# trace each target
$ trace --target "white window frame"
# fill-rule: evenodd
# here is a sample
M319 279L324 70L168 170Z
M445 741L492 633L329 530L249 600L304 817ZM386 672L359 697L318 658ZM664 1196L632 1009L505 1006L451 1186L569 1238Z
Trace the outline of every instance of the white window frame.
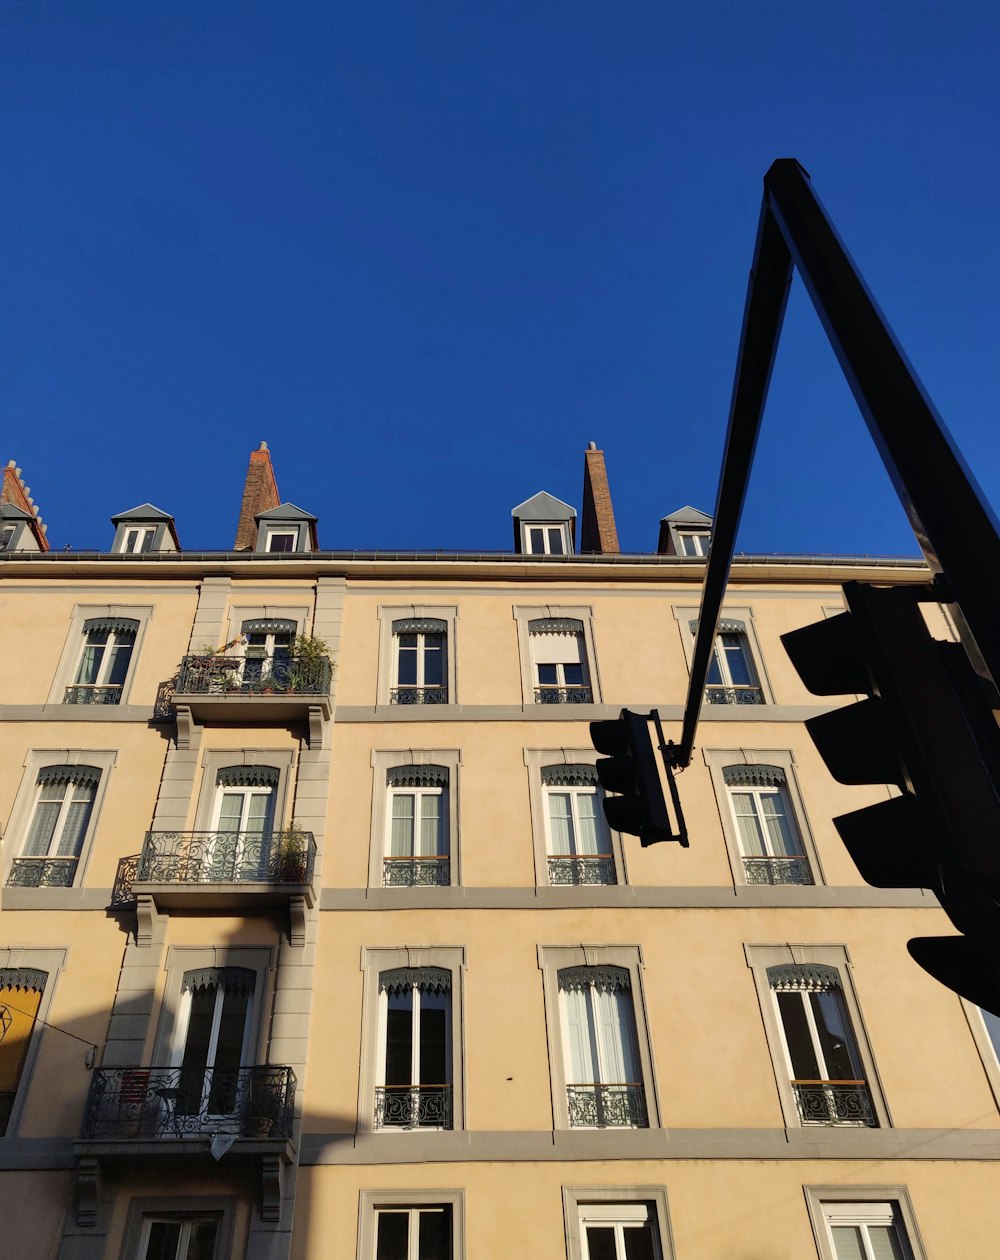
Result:
M418 898L421 905L436 890L461 884L460 814L459 806L461 751L454 749L408 749L404 750L372 750L373 786L368 884L370 889L381 889L394 903L412 896ZM447 771L447 786L443 789L444 819L448 856L448 881L446 885L412 886L385 886L385 860L391 840L391 786L388 782L389 771L407 766L439 766Z
M212 1221L216 1226L216 1239L212 1250L218 1254L217 1247L221 1222L219 1215L214 1213L201 1215L197 1214L154 1213L144 1214L138 1253L139 1260L146 1260L150 1234L154 1223L178 1224L180 1228L177 1250L174 1257L167 1260L188 1260L190 1243L191 1226Z
M730 622L741 622L746 648L745 653L750 673L762 695L763 705L773 705L775 701L756 627L753 609L748 606L737 606L725 604L720 612L720 625ZM685 659L690 673L696 637L699 609L691 605L674 605L671 610L677 624ZM704 702L702 712L703 716L718 713L719 718L728 718L730 710L743 706ZM757 704L745 706L751 710L757 710L763 706ZM718 637L712 650L718 648Z
M798 781L795 757L790 749L730 749L702 749L703 759L710 772L733 881L736 887L752 887L762 896L770 897L787 895L777 891L778 887L791 889L791 895L797 895L794 890L824 884L825 878L814 836ZM749 884L744 858L743 845L731 793L735 785L726 783L726 770L738 767L756 767L772 767L782 772L784 779L782 787L794 827L812 878L811 884L783 885Z
M569 1124L567 1065L569 1059L558 982L558 973L566 968L607 966L628 970L640 1079L644 1092L648 1129L658 1128L661 1124L652 1047L649 1035L642 979L643 962L640 946L583 945L579 946L541 946L537 947L538 965L542 975L547 1027L550 1031L550 1079L554 1125L556 1130L585 1133L590 1131Z
M434 785L387 785L386 825L383 858L384 863L383 884L388 887L410 887L451 885L448 786L445 782ZM448 877L440 881L432 880L428 886L416 878L411 884L392 884L386 877L389 862L410 862L415 875L419 868L416 863L434 861ZM413 800L413 811L410 819L409 854L392 854L393 829L396 818L395 803L405 796ZM432 798L437 800L438 835L434 853L423 851L423 801Z
M379 623L379 656L376 700L377 706L390 706L392 692L398 687L398 645L392 624L397 621L434 619L445 622L443 651L444 655L444 674L447 699L445 703L411 706L422 716L432 717L435 711L443 711L459 702L457 687L457 632L458 610L455 605L379 605L377 612ZM392 704L392 711L398 715L402 709L411 707Z
M252 767L256 766L276 768L280 774L274 789L274 801L271 819L272 831L284 831L289 814L289 804L292 799L292 772L296 762L295 750L284 748L243 748L239 749L211 749L202 754L202 778L196 806L192 830L205 832L217 830L218 812L220 808L222 787L217 779L222 769L239 766Z
M59 852L64 842L68 817L73 806L83 804L88 806L78 846L82 850L89 829L100 780L90 783L69 778L61 782L38 783L32 815L21 847L20 858L30 857L45 860L62 858L79 860L79 852L63 854ZM25 853L41 805L58 805L52 830L44 852L29 854ZM78 799L82 791L84 799Z
M512 611L517 629L522 690L522 704L525 709L541 710L551 709L570 719L572 710L586 710L587 705L567 704L540 705L536 701L537 673L529 626L531 622L541 620L572 620L582 623L581 658L586 686L590 687L594 705L603 703L595 639L593 609L589 606L567 605L514 605Z
M589 1260L585 1233L586 1223L635 1223L642 1214L650 1223L656 1260L673 1260L674 1250L666 1188L661 1185L646 1186L638 1185L622 1186L603 1185L599 1186L564 1186L562 1191L567 1260Z
M759 859L771 864L772 879L751 881L756 885L782 885L811 886L814 882L808 858L787 786L783 783L769 785L727 784L727 793L738 840L745 881L749 884L747 863ZM777 852L768 825L764 802L769 798L780 802L781 817L785 820L793 845L793 853ZM760 839L762 850L761 854L745 852L745 841L740 822L741 816L752 816ZM781 864L786 862L791 867L795 862L797 874L808 874L808 878L783 879ZM741 815L737 807L739 797L746 797L751 806L750 815Z
M561 971L577 969L560 969L557 973L557 982L560 1026L564 1055L563 1066L568 1088L629 1088L637 1085L643 1088L643 1110L645 1110L645 1090L643 1081L615 1080L612 1062L614 1051L607 1041L598 999L599 983L597 976L601 968L582 968L595 974L585 992L586 1022L591 1055L594 1065L592 1074L596 1079L589 1081L574 1080L570 1050L569 1017L569 996L558 982ZM636 1061L637 1075L641 1075L641 1064L638 1051L638 1037L634 1007L634 998L629 985L627 1002L622 1004L626 1009L626 1027L619 1026L619 1037L629 1040L628 1057ZM570 1115L570 1126L575 1130L591 1128L635 1129L649 1127L641 1123L623 1124L574 1124ZM599 1113L602 1108L599 1095L595 1095L595 1112Z
M86 646L87 633L84 629L85 622L99 618L123 618L138 622L127 673L122 685L118 705L123 706L129 703L148 625L153 615L153 606L99 605L78 604L73 607L67 634L46 702L50 705L64 705L67 687L74 686ZM108 705L109 716L114 707Z
M138 526L123 526L122 541L118 554L147 554L152 550L157 530L156 526L136 525Z
M234 1203L232 1199L219 1196L175 1196L171 1197L144 1197L130 1200L124 1235L122 1257L130 1259L144 1260L149 1232L146 1224L147 1220L177 1220L188 1221L217 1219L218 1227L211 1260L221 1260L232 1255Z
M298 527L284 528L269 526L266 530L266 554L278 554L282 555L294 553L298 550L299 532ZM291 540L291 546L278 548L273 546L274 541L278 538Z
M878 1186L852 1186L839 1184L831 1186L804 1186L804 1193L820 1260L839 1260L830 1230L831 1218L838 1218L835 1223L892 1223L897 1226L897 1236L904 1249L904 1260L928 1260L906 1186L900 1185Z
M448 676L447 656L448 652L447 629L436 631L408 631L392 632L392 646L393 654L392 667L393 689L397 691L407 687L416 690L446 689ZM417 641L415 646L416 678L413 683L405 684L399 682L400 642L402 634L413 634ZM427 638L440 639L441 669L442 683L429 683L425 682L428 649Z
M126 685L132 672L139 629L126 631L109 629L104 632L104 645L89 642L90 635L99 633L98 629L86 630L86 620L83 626L84 637L73 679L64 691L63 703L82 703L78 701L66 701L67 692L88 688L98 690L114 685L108 682L112 664L116 660L115 653L120 649L128 646L128 662L115 704L122 704ZM92 648L99 648L101 655L95 680L89 684L79 680L87 652Z
M364 975L363 998L361 1019L362 1037L358 1103L358 1132L380 1134L380 1140L391 1141L394 1133L399 1140L412 1140L413 1134L425 1134L429 1141L437 1130L427 1127L405 1132L393 1126L375 1129L375 1087L384 1079L379 1070L380 1060L384 1062L384 1026L379 978L382 973L398 969L439 969L451 972L451 1016L449 1049L450 1053L452 1098L452 1131L460 1131L466 1128L464 1073L464 971L466 963L464 946L435 946L431 947L362 947L361 968Z
M361 1190L359 1197L359 1212L357 1260L376 1260L377 1218L380 1211L417 1211L430 1209L446 1209L450 1212L451 1226L451 1260L464 1260L465 1252L464 1191L455 1189L429 1190Z
M447 999L438 994L427 994L415 979L409 990L411 1021L411 1052L409 1092L417 1102L422 1071L420 1062L421 1018L424 1009L443 1009L445 1013L445 1081L428 1083L424 1088L440 1087L450 1091L450 1103L454 1106L455 1048L453 1021L452 991L455 977L451 976ZM376 1088L386 1088L386 1076L388 1041L389 994L379 983L376 1073ZM420 1132L451 1131L452 1125L384 1125L376 1126L376 1132ZM416 968L414 972L446 969ZM384 969L380 974L393 969Z
M816 966L833 968L837 972L846 1015L878 1128L891 1128L892 1122L854 985L849 954L845 945L809 945L805 944L765 945L748 945L744 946L747 964L753 976L771 1057L779 1100L786 1129L833 1135L839 1132L857 1133L857 1125L850 1123L819 1124L802 1122L792 1084L791 1065L777 1002L768 974L769 969L776 966Z
M614 886L617 881L615 855L611 838L611 829L607 822L602 806L604 794L599 785L543 784L542 790L545 803L546 835L546 848L549 885L557 887L566 886L560 881L552 880L553 865L561 859L584 864L589 860L602 863L600 870L609 872L613 878L590 881L577 879L569 881L569 886ZM569 824L571 852L565 855L555 853L552 821L552 801L556 795L569 797ZM580 802L583 797L593 800L599 850L593 855L580 853L579 842L581 833Z
M543 783L543 769L567 766L594 766L599 755L592 746L585 749L575 748L547 749L524 749L523 758L527 770L536 886L558 890L558 895L584 899L600 894L600 890L628 884L627 853L620 833L609 826L602 808L603 790L598 787L598 811L602 820L614 865L615 884L585 885L552 885L549 872L550 840L550 818L548 806L548 786ZM552 791L562 790L554 785Z
M521 521L522 553L526 555L568 556L573 554L572 541L569 524L565 522L539 521ZM530 546L532 530L542 530L542 550L535 550ZM552 535L556 535L561 542L562 550L552 551Z
M88 766L100 770L100 777L81 846L72 887L77 889L83 884L107 794L111 772L117 764L118 751L76 748L57 750L31 750L24 759L24 770L5 834L13 841L2 846L2 880L5 902L14 894L36 898L43 895L53 896L69 893L68 888L15 888L6 886L15 860L22 856L38 801L39 773L46 768L68 766Z
M711 530L677 528L676 533L680 555L703 558L708 555L711 538ZM693 545L689 551L688 547L689 541Z

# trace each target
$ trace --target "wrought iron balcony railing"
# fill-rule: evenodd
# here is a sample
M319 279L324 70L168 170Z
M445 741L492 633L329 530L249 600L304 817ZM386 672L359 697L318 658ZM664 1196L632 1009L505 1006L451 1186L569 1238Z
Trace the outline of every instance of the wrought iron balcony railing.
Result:
M383 886L388 887L445 886L450 885L450 862L447 856L429 857L385 857L383 865Z
M705 699L707 704L745 705L760 705L765 703L763 692L760 687L743 685L737 686L708 685L705 690Z
M175 696L198 695L226 695L234 698L274 694L289 695L328 695L330 690L331 668L329 659L291 656L257 657L190 655L183 658L174 692Z
M606 1084L601 1083L567 1085L567 1097L569 1121L571 1127L603 1128L608 1127L648 1127L644 1087L640 1082Z
M374 1123L376 1129L395 1128L413 1129L418 1128L452 1129L452 1086L436 1084L411 1086L377 1086L375 1092L375 1110Z
M7 887L72 887L78 864L78 857L19 857L14 859L7 883Z
M613 854L599 854L595 855L548 856L549 883L556 886L587 885L613 885L617 883Z
M66 687L63 703L68 704L91 704L116 705L120 703L122 692L122 685L105 685L75 684Z
M448 704L448 688L444 686L398 686L390 689L389 703L399 705Z
M81 1138L111 1140L212 1137L222 1133L245 1139L288 1139L292 1133L296 1079L290 1066L257 1066L232 1069L165 1067L98 1068L94 1072L85 1110Z
M799 1116L803 1124L848 1125L878 1127L878 1121L867 1085L864 1080L831 1081L815 1080L792 1080L792 1084Z
M259 832L220 831L191 832L147 832L136 870L135 881L166 884L243 883L302 884L311 882L315 863L316 847L313 833L299 830Z
M568 686L535 686L535 702L539 704L588 704L593 703L593 691L590 686L580 685Z
M808 858L801 856L784 856L780 857L760 856L744 856L742 860L747 883L755 885L810 885L814 883Z

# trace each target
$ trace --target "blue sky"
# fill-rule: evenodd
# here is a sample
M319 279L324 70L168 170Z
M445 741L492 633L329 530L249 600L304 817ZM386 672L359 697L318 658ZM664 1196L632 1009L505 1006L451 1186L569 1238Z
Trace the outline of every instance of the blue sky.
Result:
M584 447L593 439L606 450L623 549L653 550L660 516L686 503L713 509L763 173L776 156L800 159L988 496L1000 501L1000 453L994 417L1000 389L1000 168L998 156L1000 5L954 2L654 3L650 0L361 0L350 2L9 3L0 7L0 128L6 180L0 213L5 299L0 317L0 455L21 464L57 547L107 547L110 515L148 499L174 514L186 548L230 547L249 450L268 440L283 497L317 513L324 548L510 548L510 508L542 487L579 506ZM801 286L794 285L739 544L743 550L912 554L916 545Z

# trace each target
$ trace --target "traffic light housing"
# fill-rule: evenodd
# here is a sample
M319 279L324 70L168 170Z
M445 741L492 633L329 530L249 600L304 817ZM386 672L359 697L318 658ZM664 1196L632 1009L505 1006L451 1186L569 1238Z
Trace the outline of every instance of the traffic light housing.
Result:
M835 779L846 784L896 784L901 794L833 820L863 879L879 888L923 887L934 892L962 937L914 939L907 946L912 957L942 984L1000 1015L1000 733L993 713L1000 703L992 684L975 672L962 645L933 639L918 604L929 588L882 587L850 582L843 587L849 612L781 636L787 652L806 687L817 695L867 694L863 701L807 720L808 732Z
M590 726L591 739L596 750L607 755L596 762L597 778L607 792L616 793L603 801L603 809L609 825L615 830L638 836L643 847L665 841L677 841L687 848L688 839L658 714L654 711L646 715L623 709L618 719L592 722ZM657 758L657 745L664 754L662 761L664 774L662 781ZM654 747L650 720L655 722L658 739Z

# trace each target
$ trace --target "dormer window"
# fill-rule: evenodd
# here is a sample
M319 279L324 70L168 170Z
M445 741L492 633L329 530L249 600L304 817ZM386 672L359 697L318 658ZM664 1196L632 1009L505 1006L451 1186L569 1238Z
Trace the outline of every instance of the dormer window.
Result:
M256 515L257 531L256 552L278 555L312 552L318 549L316 526L317 517L290 503L283 504Z
M657 554L689 557L707 557L709 550L713 520L707 514L690 506L686 506L661 519L657 550Z
M112 524L117 528L111 549L115 554L143 555L153 553L176 551L180 549L173 518L167 513L148 502L111 518Z
M285 553L294 551L297 540L297 531L283 531L273 530L268 534L267 543L267 552L272 553Z
M121 550L124 553L146 553L151 550L155 534L155 528L150 527L127 529L125 533L124 540Z
M13 524L3 526L0 530L0 551L10 550L16 528Z
M575 535L576 513L572 507L545 492L540 492L513 509L514 541L516 553L527 555L560 556L573 554L575 550Z
M677 538L679 545L679 554L687 556L695 556L704 557L708 555L710 540L710 533L706 530L685 530L677 529Z

